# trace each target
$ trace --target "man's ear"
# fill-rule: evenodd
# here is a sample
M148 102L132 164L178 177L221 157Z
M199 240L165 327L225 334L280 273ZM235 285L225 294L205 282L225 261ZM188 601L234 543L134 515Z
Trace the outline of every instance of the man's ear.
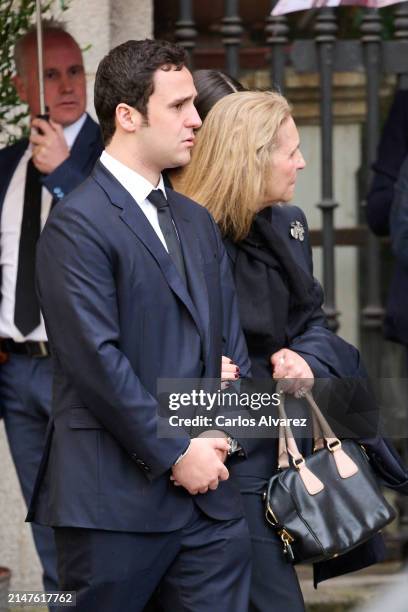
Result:
M15 89L21 101L27 103L27 90L24 79L19 75L17 74L12 77L12 81Z
M138 131L141 127L143 123L143 118L140 112L134 108L124 103L120 103L116 108L116 121L117 127L121 127L122 130L129 133L133 133Z

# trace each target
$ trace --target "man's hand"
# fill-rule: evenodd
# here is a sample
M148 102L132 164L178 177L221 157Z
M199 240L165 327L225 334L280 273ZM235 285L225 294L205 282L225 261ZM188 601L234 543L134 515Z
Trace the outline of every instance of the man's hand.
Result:
M202 438L222 438L226 440L228 439L227 433L221 430L205 430L197 437ZM229 446L226 450L219 448L215 449L218 457L224 464L228 456Z
M173 480L175 485L181 485L192 495L199 493L206 493L208 489L215 490L218 486L220 480L227 480L229 476L228 470L218 456L217 451L227 452L229 447L227 439L223 437L211 438L203 438L192 438L187 454L172 468L172 473L171 480Z
M287 349L281 349L272 355L270 359L272 366L274 379L286 379L281 381L281 388L287 393L291 393L298 397L303 397L307 391L313 387L314 381L314 376L312 371L306 361L294 351Z
M30 137L30 141L33 146L33 163L40 172L44 174L49 174L53 171L69 157L69 149L65 139L62 126L50 120L49 122L43 119L35 118L32 122L32 128Z

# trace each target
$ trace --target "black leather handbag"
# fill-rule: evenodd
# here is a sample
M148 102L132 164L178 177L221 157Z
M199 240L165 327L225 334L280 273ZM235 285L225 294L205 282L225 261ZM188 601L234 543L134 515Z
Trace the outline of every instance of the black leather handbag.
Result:
M286 558L290 563L315 562L325 560L344 554L368 539L394 519L395 512L384 497L365 453L359 444L352 440L340 441L335 435L309 392L305 396L310 406L313 419L314 453L305 459L300 453L289 425L282 427L279 439L279 471L270 478L265 495L267 520L282 541ZM284 406L284 394L282 393L279 409L280 419L287 419Z

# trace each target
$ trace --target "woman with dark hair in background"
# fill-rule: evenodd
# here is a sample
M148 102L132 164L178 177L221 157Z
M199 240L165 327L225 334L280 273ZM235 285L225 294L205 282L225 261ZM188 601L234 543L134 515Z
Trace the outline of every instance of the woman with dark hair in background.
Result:
M247 90L241 83L232 77L218 70L203 69L194 71L193 76L198 95L195 101L195 105L202 121L203 121L217 101L230 94Z

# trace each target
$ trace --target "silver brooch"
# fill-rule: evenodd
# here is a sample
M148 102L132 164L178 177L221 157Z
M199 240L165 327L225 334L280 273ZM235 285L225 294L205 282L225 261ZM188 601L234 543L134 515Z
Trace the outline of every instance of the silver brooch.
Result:
M295 221L291 223L290 228L290 234L295 240L304 241L304 237L305 231L304 227L300 221Z

